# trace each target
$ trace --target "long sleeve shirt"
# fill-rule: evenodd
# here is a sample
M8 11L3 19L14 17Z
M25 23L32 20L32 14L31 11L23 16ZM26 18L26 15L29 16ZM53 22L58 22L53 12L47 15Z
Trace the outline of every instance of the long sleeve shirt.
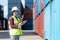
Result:
M8 24L12 27L10 28L17 28L18 26L18 24L14 24L14 20L11 16L9 19L10 24Z

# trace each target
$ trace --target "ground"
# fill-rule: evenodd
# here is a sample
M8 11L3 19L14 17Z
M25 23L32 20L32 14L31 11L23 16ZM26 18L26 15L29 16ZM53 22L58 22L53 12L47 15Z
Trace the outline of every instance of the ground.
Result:
M33 32L35 31L29 30L25 30L24 29L23 34L24 35L20 36L20 40L42 40L44 39ZM1 30L0 33L0 40L10 40L9 34L8 30Z

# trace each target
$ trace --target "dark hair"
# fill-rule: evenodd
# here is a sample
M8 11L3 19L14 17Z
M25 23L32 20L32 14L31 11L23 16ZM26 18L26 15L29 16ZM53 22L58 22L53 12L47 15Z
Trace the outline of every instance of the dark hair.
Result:
M13 12L14 12L17 10L15 10L13 11L12 10L12 14L13 16Z

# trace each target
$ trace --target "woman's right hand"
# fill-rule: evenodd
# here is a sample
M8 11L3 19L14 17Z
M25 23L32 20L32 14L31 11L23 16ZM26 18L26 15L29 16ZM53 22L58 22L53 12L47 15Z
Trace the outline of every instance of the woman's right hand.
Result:
M23 24L23 22L22 22L18 24L18 26L22 26Z

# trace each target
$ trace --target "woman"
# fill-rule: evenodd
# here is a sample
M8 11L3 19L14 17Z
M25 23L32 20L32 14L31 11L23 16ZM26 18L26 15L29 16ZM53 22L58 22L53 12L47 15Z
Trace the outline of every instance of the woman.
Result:
M21 26L24 24L22 23L23 17L21 21L20 21L18 17L17 17L19 9L17 7L13 7L11 11L12 11L12 15L9 19L8 21L9 27L9 32L11 40L19 40L20 36L21 34L22 36L22 31Z

